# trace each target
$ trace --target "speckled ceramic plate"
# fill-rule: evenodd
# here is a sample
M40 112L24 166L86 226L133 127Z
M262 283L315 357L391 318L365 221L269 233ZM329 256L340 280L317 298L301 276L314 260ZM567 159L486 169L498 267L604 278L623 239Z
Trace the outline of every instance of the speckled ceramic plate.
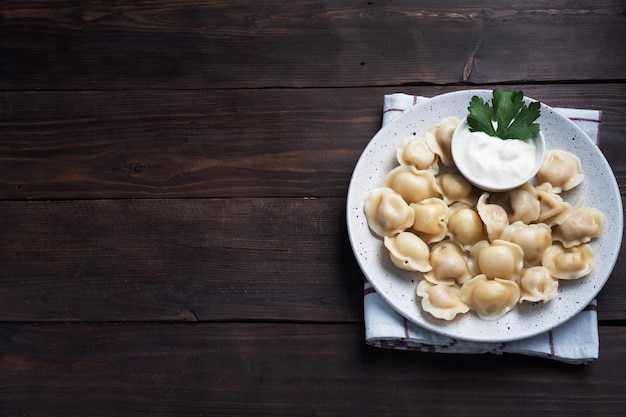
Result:
M574 124L551 108L542 104L539 122L545 137L547 149L563 149L576 154L581 160L586 180L574 190L562 194L565 200L597 208L605 214L603 234L590 243L597 257L593 273L574 281L559 280L559 295L547 303L523 303L497 321L481 321L472 311L449 322L434 318L421 310L415 288L421 277L413 273L400 270L392 264L380 238L370 231L363 211L364 203L370 192L381 185L386 174L397 165L396 150L400 142L415 135L424 137L428 128L448 116L465 117L470 99L474 94L490 101L492 90L464 90L434 97L407 110L378 132L366 147L356 165L349 188L347 199L347 222L350 241L358 263L375 290L399 313L416 324L433 331L463 340L501 342L529 337L551 329L573 317L590 303L606 282L618 257L623 231L623 214L621 198L617 183L611 169L603 155L587 135Z

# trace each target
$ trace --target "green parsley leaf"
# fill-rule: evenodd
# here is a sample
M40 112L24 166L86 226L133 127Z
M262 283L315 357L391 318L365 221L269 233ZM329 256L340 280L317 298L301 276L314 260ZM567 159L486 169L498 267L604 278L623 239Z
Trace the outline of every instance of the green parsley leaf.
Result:
M468 127L469 126L471 131L482 131L492 136L496 136L496 132L491 121L492 118L491 111L489 104L484 102L483 99L477 96L473 96L470 102L470 105L468 109L471 112L467 118Z
M489 135L503 139L525 139L535 137L539 131L539 124L533 122L540 116L540 103L534 102L527 106L523 101L523 91L509 91L494 89L492 95L492 107L477 96L473 96L468 107L469 113L467 121L471 132L484 132Z
M514 138L533 138L538 134L540 127L538 123L533 123L540 115L540 102L533 102L526 108L517 115L510 125L506 133L505 139Z

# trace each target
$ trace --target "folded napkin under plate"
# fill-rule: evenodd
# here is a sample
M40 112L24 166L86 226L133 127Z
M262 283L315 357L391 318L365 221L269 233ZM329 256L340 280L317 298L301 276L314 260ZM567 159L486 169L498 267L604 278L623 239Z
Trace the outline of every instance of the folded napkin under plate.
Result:
M464 354L501 353L512 353L549 358L573 364L583 364L598 358L599 345L597 315L597 304L594 299L586 308L571 319L553 329L538 335L524 339L498 343L465 341L434 333L411 322L397 312L383 300L367 280L364 284L364 314L366 343L376 347L404 350ZM582 129L597 144L602 112L595 110L589 110L565 108L554 108L558 112L568 118ZM390 122L405 110L418 103L428 100L429 98L399 93L384 96L383 119L383 126Z

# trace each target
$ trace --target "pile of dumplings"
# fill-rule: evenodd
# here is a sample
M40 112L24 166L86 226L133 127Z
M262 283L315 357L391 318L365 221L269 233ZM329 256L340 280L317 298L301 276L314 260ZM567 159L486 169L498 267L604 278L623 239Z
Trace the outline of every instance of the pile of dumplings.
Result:
M588 242L600 235L603 227L603 213L593 207L576 207L563 199L563 193L580 185L584 179L580 161L574 154L561 150L551 150L546 153L543 163L533 182L509 191L491 194L477 189L455 170L450 148L452 135L460 120L454 117L447 117L429 128L424 138L418 137L403 141L397 150L398 165L387 174L382 185L368 195L364 208L369 228L381 238L393 264L400 269L416 272L420 279L415 290L422 309L438 319L452 320L458 315L473 311L482 320L498 320L522 302L546 302L557 296L559 280L574 280L589 274L594 267L595 255Z

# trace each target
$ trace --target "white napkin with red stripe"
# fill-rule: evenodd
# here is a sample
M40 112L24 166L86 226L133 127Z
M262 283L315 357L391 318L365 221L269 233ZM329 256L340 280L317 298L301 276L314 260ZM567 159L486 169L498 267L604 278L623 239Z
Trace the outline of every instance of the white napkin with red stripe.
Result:
M512 353L549 358L573 364L583 364L598 358L599 346L597 314L597 304L595 300L580 313L565 323L547 332L525 339L499 343L471 342L452 338L429 331L409 321L390 307L374 289L368 281L364 282L364 311L366 343L375 347L430 352L465 354L496 353L494 354ZM601 116L601 111L565 108L554 108L561 114L569 118L575 123L593 140L597 143ZM383 126L408 108L429 98L399 93L384 96Z

